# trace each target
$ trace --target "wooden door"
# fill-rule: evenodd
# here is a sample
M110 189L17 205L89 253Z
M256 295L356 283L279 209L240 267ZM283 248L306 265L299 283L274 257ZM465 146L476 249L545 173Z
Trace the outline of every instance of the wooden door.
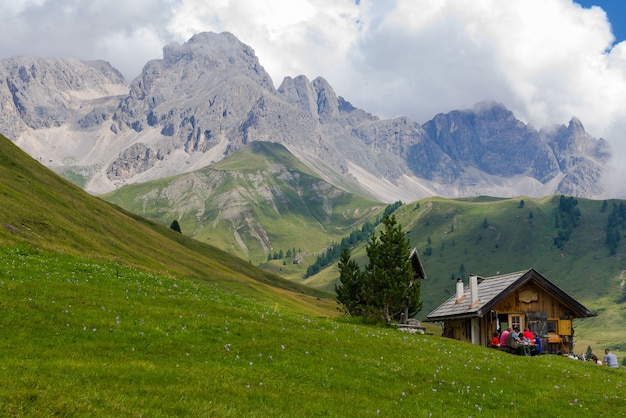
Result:
M547 337L548 330L547 323L547 312L527 312L526 317L527 325L531 332L538 335L542 339Z

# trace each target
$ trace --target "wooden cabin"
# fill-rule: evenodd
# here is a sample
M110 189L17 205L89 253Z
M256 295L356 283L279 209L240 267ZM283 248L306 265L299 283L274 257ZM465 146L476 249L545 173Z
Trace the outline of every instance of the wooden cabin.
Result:
M455 294L427 316L425 322L443 322L443 335L452 338L477 344L488 346L495 330L502 331L509 327L517 327L521 330L527 327L541 338L543 352L570 354L574 349L574 319L595 316L592 312L535 270L531 270L484 278L472 275L467 286L458 278Z

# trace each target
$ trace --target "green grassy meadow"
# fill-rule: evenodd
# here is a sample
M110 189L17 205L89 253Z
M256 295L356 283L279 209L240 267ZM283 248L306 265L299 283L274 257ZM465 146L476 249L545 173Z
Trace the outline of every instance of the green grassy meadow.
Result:
M494 416L506 413L522 415L539 411L544 416L624 416L626 368L615 370L559 356L521 357L432 335L411 334L388 328L361 325L342 319L316 316L238 292L218 283L150 273L107 261L15 248L0 249L0 327L3 337L0 341L0 415L5 416L338 416L446 416Z

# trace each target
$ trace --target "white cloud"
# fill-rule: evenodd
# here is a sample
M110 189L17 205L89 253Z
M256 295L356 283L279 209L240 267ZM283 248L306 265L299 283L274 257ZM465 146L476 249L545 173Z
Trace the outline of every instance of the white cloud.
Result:
M360 40L362 75L371 80L381 80L391 100L380 107L383 113L400 114L413 103L413 114L419 121L430 118L434 109L440 111L469 106L480 99L493 99L504 103L515 110L520 117L538 124L565 122L572 116L584 112L594 116L592 111L612 92L606 88L615 83L624 83L619 70L608 65L611 55L605 52L612 40L606 17L599 9L585 10L565 0L514 1L482 0L462 1L416 2L409 0L399 0L396 7L368 35Z
M553 123L566 123L573 116L579 117L591 131L601 134L622 106L624 79L624 48L618 46L609 51L613 40L606 16L600 8L584 9L570 0L448 0L428 1L398 0L394 3L383 1L321 1L293 0L287 3L276 0L257 1L223 0L208 4L199 0L186 0L176 7L167 29L176 41L182 42L198 31L230 31L254 49L277 85L283 77L304 74L311 78L322 76L328 79L338 93L356 105L383 117L407 115L422 123L436 113L458 108L467 108L480 101L495 100L504 103L521 118L538 126Z

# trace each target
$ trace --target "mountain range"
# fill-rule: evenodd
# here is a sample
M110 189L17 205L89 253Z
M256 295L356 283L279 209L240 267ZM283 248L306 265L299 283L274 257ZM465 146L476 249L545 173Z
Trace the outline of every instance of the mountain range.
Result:
M607 141L589 136L580 121L574 117L567 124L538 129L522 122L501 103L480 103L472 109L439 114L421 125L405 117L382 119L354 106L338 94L321 76L311 81L306 76L286 77L277 89L251 48L229 33L199 33L184 43L165 45L162 58L149 61L135 80L128 84L120 72L104 61L30 57L13 57L0 61L0 131L34 158L92 193L106 193L128 184L145 182L207 167L257 141L280 143L318 176L334 186L378 202L410 201L429 196L458 197L481 195L504 196L544 196L557 193L590 198L604 197L602 177L611 152Z

